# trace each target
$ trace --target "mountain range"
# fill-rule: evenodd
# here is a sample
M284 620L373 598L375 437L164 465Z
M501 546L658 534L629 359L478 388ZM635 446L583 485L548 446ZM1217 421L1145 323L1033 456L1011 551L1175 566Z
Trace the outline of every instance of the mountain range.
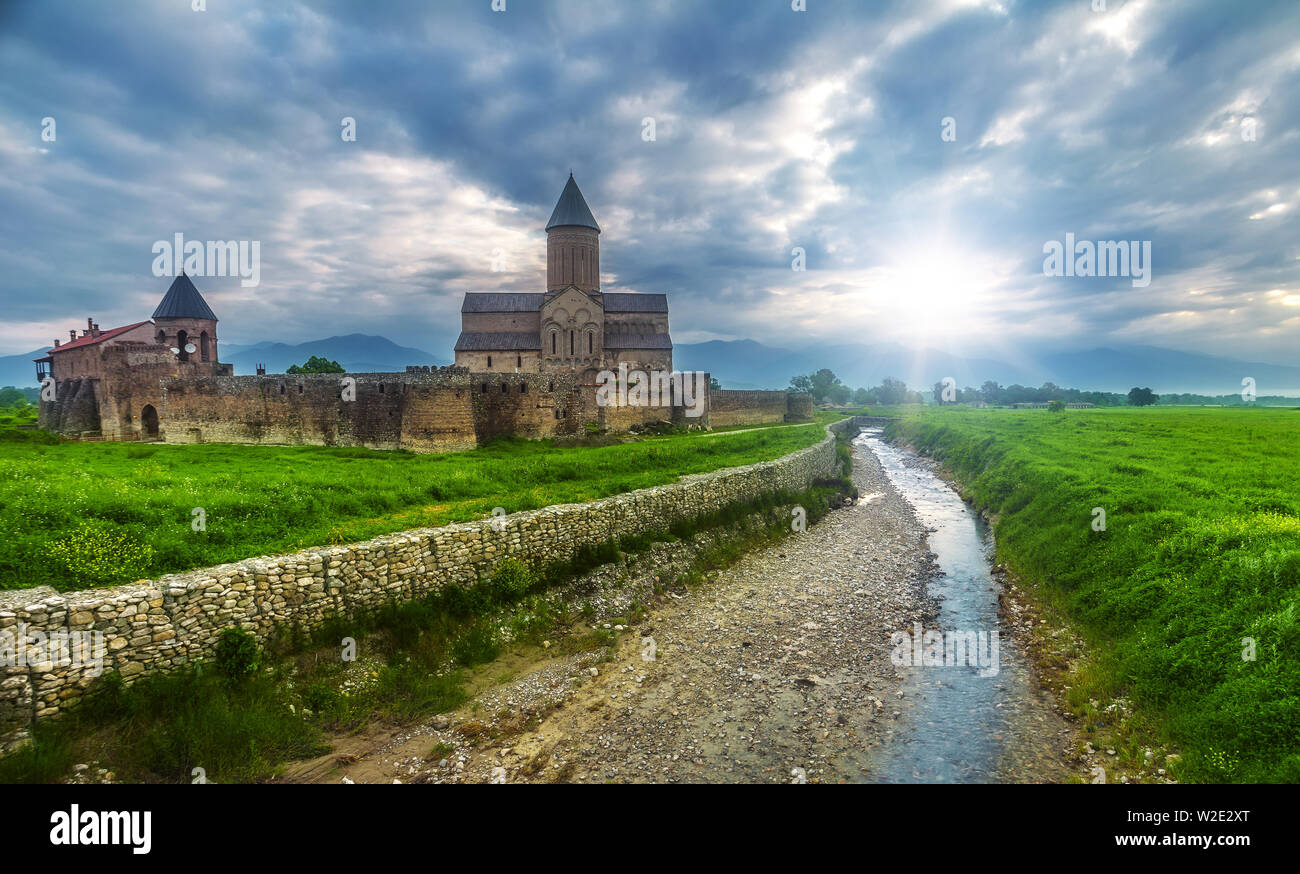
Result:
M960 387L979 386L986 380L1035 386L1049 381L1066 388L1124 392L1135 386L1149 386L1158 393L1183 392L1218 395L1239 393L1244 378L1254 378L1258 395L1300 395L1300 367L1247 362L1214 356L1137 345L1042 353L1031 363L1013 363L987 358L970 358L932 349L915 349L894 343L830 345L813 350L789 350L748 340L716 341L675 345L673 362L681 370L707 370L727 389L777 389L787 387L791 376L829 367L850 387L871 387L886 377L902 378L911 387L925 391L945 377L952 377ZM236 374L252 374L259 362L276 374L315 355L338 361L349 372L402 372L407 365L443 365L449 360L414 347L403 347L381 336L351 334L294 344L265 341L248 345L221 343L220 360L234 364ZM42 356L44 348L30 353L0 357L0 385L35 386L34 358Z
M674 365L683 370L707 370L727 388L784 388L791 376L827 367L852 388L877 386L886 376L903 379L910 387L925 391L946 377L952 377L959 387L980 386L985 380L1036 387L1050 381L1061 387L1125 393L1134 386L1150 387L1157 392L1226 395L1241 392L1243 378L1254 378L1258 395L1300 395L1300 367L1248 362L1220 357L1137 345L1097 348L1080 351L1045 352L1034 357L1033 363L1015 363L985 358L968 358L933 349L917 349L895 344L830 345L816 350L795 351L771 347L749 340L678 344L674 350Z

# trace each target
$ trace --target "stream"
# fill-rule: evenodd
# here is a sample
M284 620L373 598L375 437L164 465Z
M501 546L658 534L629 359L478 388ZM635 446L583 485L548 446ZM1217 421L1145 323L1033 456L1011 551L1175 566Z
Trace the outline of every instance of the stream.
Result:
M992 573L993 539L987 524L952 488L906 450L883 441L880 428L864 430L854 441L855 449L873 453L889 479L930 532L927 539L940 571L928 584L928 594L939 602L939 615L921 631L921 645L928 644L927 632L964 633L976 646L933 651L921 659L923 666L902 666L904 698L913 704L906 724L874 753L871 783L961 783L1053 779L1059 777L1059 750L1055 749L1056 719L1045 696L1036 688L1017 643L1003 626L998 611L1001 586ZM919 645L906 648L910 657L919 654Z

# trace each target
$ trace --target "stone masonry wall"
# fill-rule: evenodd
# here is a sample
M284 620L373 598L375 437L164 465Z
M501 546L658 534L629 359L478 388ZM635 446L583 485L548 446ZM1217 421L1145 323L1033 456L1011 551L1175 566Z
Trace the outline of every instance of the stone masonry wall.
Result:
M715 428L739 425L753 425L785 422L787 412L787 391L712 390L710 394L710 425Z
M838 472L833 432L852 426L849 420L830 426L821 442L773 461L685 477L677 482L582 504L559 505L505 516L503 530L494 530L490 520L407 531L349 545L320 547L285 555L250 559L123 586L61 594L47 587L0 593L0 631L15 634L19 625L47 635L61 631L102 631L105 643L103 673L117 671L128 683L150 673L170 670L210 655L222 628L243 627L264 640L278 630L296 625L307 632L321 626L330 616L377 608L393 600L415 599L453 584L473 585L506 556L537 565L572 558L580 548L628 534L665 529L673 523L779 491L797 492ZM50 718L80 698L95 678L80 668L40 665L0 667L0 744L10 744L23 738L35 720Z

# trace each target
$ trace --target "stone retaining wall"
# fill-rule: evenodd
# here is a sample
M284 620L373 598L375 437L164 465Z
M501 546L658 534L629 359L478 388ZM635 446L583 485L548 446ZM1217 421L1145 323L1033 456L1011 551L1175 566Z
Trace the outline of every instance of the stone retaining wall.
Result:
M452 584L470 585L487 576L501 559L512 556L536 566L572 558L582 547L645 531L662 531L674 523L779 491L797 492L838 473L833 433L854 427L851 419L827 427L827 436L817 444L769 462L684 477L677 482L582 504L557 505L510 515L500 520L487 520L403 532L349 545L314 548L286 555L250 559L122 586L61 594L48 587L0 592L0 635L16 636L20 626L48 637L56 633L98 631L104 635L103 673L116 671L128 682L149 673L169 670L210 655L221 629L239 625L265 640L275 632L295 625L306 632L320 627L333 615L377 608L393 600L414 599ZM25 736L34 721L49 718L80 698L96 677L78 666L14 665L1 654L0 689L0 744L10 745Z

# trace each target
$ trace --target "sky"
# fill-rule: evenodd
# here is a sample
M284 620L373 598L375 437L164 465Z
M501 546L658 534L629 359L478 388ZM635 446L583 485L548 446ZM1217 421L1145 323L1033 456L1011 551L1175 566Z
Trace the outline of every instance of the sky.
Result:
M1141 344L1282 364L1300 362L1300 2L917 0L902 2L753 0L505 0L446 0L15 2L0 1L0 354L27 353L93 318L104 328L147 319L171 281L155 274L155 243L175 239L258 243L259 282L245 287L239 276L195 276L227 343L297 342L358 331L450 358L466 291L544 291L545 223L571 170L600 224L603 290L668 293L675 343L748 338L787 348L889 341L1022 361L1038 350ZM1131 241L1150 250L1149 277L1047 275L1045 249L1073 241Z

